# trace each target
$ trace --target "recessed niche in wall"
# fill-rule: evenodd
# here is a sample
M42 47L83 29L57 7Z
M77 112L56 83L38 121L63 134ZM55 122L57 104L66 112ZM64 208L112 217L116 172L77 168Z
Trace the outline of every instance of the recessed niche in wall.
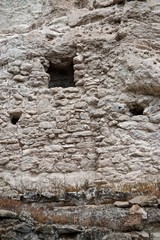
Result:
M88 3L88 0L76 0L74 3L75 7L81 9L86 7Z
M10 113L10 120L13 125L16 125L19 120L21 116L21 113L19 112L13 112L15 113Z
M74 78L73 60L71 61L67 61L63 63L55 64L50 62L50 64L47 72L50 76L50 80L48 86L49 88L60 87L64 88L71 87L75 87Z
M133 105L129 107L130 114L131 113L134 115L143 115L144 107L138 104L133 104Z

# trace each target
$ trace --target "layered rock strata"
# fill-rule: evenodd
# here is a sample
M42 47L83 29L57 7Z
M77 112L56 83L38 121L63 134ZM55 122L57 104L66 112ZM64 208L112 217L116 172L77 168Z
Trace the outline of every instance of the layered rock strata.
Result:
M88 240L117 240L121 239L128 240L158 240L160 236L159 230L160 228L160 211L159 206L160 202L156 196L137 196L130 199L123 195L123 197L119 192L119 196L115 194L114 197L106 193L103 197L103 201L106 200L106 204L100 204L102 197L100 193L97 196L97 200L99 204L95 205L88 200L89 205L85 205L84 197L88 198L90 190L83 193L83 196L77 193L67 193L63 200L59 198L59 201L52 196L52 202L44 203L44 195L31 197L26 195L24 200L28 202L24 205L18 201L10 200L0 199L0 203L3 208L0 212L0 219L1 223L0 232L2 240L9 240L11 237L13 240L22 239L33 239L37 240L42 239L66 240L73 239L77 240L81 239ZM111 201L107 204L107 199ZM64 205L66 202L69 207ZM114 199L120 200L116 202ZM125 202L121 200L125 198ZM38 203L41 199L42 203ZM73 205L73 199L75 200Z
M1 3L0 16L1 23L0 30L0 85L0 119L1 129L0 136L1 170L0 181L1 193L10 195L30 190L53 192L59 185L79 185L101 183L113 183L143 181L158 181L160 169L159 163L160 157L160 147L159 143L160 135L159 127L160 119L160 46L159 41L160 31L159 27L160 17L158 2L154 1L131 1L127 2L105 1L60 1L46 1L40 0L35 4L29 1L13 1Z

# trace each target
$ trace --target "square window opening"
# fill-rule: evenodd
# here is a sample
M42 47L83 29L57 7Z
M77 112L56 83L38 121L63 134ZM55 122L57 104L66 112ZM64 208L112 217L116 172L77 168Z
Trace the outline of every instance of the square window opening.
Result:
M57 63L55 64L51 62L49 63L49 67L47 72L50 76L50 78L48 86L49 88L60 87L64 88L71 87L75 87L74 77L73 60L72 58L72 61L65 62L60 64L61 63L57 64Z

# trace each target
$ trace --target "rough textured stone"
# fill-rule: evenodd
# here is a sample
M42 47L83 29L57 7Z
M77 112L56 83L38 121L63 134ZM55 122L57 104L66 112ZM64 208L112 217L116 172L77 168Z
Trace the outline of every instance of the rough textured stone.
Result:
M138 205L137 204L133 205L130 209L130 213L133 214L137 214L141 215L142 219L147 219L147 212L145 212L145 210Z
M55 205L52 202L45 205L43 202L43 209L40 203L29 205L25 203L24 209L17 219L10 218L12 219L5 218L1 219L1 225L0 229L1 239L9 239L9 237L16 240L19 239L56 239L58 240L63 239L67 240L68 238L77 240L81 239L88 240L95 240L120 239L129 240L133 239L142 240L158 239L159 235L159 227L157 219L159 219L160 209L153 207L143 209L149 212L149 219L143 219L141 214L134 212L134 214L130 213L129 209L125 208L116 208L112 205L96 205L98 206L91 205L70 207L63 207ZM150 214L154 212L154 216Z
M122 227L123 231L134 231L138 230L138 231L143 229L143 225L142 218L140 214L135 214L131 216L127 216L125 220L124 219L123 229Z
M8 219L12 218L10 219L14 218L17 218L18 216L18 214L14 212L6 210L0 209L0 218L10 218Z
M159 24L159 4L156 0L148 1L113 1L93 0L74 1L40 0L35 3L31 0L21 1L2 1L0 9L0 43L1 47L0 64L0 98L1 102L0 111L0 122L1 126L0 139L0 151L1 155L0 164L0 177L5 186L0 187L1 192L14 190L22 192L36 190L52 192L59 186L78 185L83 186L87 181L89 185L101 180L116 184L128 182L132 184L136 182L157 181L159 177L159 159L160 155L159 146L160 133L159 128L159 119L160 106L159 95L160 91ZM53 75L57 81L64 81L66 73L73 78L75 86L49 88L50 79ZM69 65L73 69L68 73Z
M128 201L132 204L137 204L141 206L155 206L153 205L158 203L158 200L156 196L138 196Z
M124 207L129 207L129 205L130 205L128 201L116 201L114 204L114 206L119 207L126 208Z

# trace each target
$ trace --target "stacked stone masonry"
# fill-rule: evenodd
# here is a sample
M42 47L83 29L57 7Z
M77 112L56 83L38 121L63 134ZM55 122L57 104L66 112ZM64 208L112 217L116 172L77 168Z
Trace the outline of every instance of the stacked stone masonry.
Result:
M82 184L87 181L92 184L98 181L103 181L107 183L113 183L158 180L160 171L160 132L159 128L160 120L160 30L159 26L160 18L160 12L157 1L131 1L127 2L119 1L81 1L64 1L60 4L56 1L38 1L37 5L28 0L25 4L21 1L14 1L8 5L4 1L0 10L0 22L5 23L0 26L0 120L1 127L0 136L0 182L1 192L31 190L52 191L53 185L63 182L71 185ZM73 61L74 77L75 86L67 87L49 87L50 75L48 70L51 65L62 68ZM13 18L11 12L15 13Z

